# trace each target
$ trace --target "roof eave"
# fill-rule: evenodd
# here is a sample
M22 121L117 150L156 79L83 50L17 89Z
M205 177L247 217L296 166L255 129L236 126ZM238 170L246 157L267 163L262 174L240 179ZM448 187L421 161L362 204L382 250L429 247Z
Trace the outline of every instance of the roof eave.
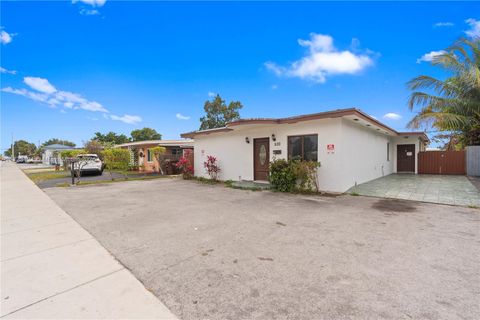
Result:
M202 135L206 135L214 133L224 132L228 132L233 130L233 129L225 127L220 127L222 128L217 128L205 130L195 131L181 134L180 136L183 138L189 138L193 139L195 136Z
M394 136L398 136L406 133L398 132L362 111L356 108L349 108L347 109L342 109L298 116L274 119L269 118L253 119L242 119L230 122L226 126L221 128L190 132L181 134L181 138L193 138L199 135L207 135L213 133L225 132L233 130L231 127L235 127L243 125L252 125L259 124L257 125L274 124L289 124L313 120L333 118L338 118L348 116L355 116L363 119L378 127L380 127ZM416 134L422 136L423 139L428 142L429 140L425 133L421 132L411 132L407 134Z

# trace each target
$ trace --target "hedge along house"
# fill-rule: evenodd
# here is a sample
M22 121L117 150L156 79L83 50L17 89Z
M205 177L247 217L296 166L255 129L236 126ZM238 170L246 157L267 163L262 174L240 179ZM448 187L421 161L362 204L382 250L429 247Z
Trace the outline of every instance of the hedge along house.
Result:
M322 165L318 170L319 185L321 190L333 192L344 192L352 186L396 172L417 173L417 155L419 151L424 151L429 139L423 132L398 132L359 110L352 108L277 119L244 119L228 123L225 127L181 134L182 138L195 138L194 156L196 176L206 176L205 171L201 169L208 155L216 156L221 170L219 178L223 180L243 180L264 181L268 180L269 162L273 159L299 157L305 160L319 161Z
M184 154L185 150L193 150L193 140L189 139L185 139L183 140L154 140L130 142L118 145L116 147L127 149L130 151L131 159L130 164L135 167L140 171L150 173L159 171L159 164L153 153L150 149L156 147L161 146L166 148L166 152L160 157L162 168L165 174L176 174L175 164L180 158Z

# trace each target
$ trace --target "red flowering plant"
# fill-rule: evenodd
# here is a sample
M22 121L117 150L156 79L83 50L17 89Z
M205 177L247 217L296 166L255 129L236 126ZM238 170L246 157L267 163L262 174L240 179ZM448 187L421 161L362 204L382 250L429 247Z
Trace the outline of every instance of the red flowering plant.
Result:
M204 167L206 171L212 180L216 181L218 179L218 175L220 171L221 171L217 161L217 158L213 156L207 156L207 161L204 162Z
M191 155L191 151L189 150L185 150L183 155L175 165L182 173L183 179L189 179L193 176L194 170L193 172L193 167L190 160Z

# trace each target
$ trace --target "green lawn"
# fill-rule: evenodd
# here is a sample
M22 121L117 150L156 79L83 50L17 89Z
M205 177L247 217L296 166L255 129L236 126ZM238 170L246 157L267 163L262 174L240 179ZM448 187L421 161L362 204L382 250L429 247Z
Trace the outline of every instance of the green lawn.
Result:
M47 180L69 177L70 177L70 172L60 171L49 171L47 172L46 172L27 173L27 175L33 182L38 183Z

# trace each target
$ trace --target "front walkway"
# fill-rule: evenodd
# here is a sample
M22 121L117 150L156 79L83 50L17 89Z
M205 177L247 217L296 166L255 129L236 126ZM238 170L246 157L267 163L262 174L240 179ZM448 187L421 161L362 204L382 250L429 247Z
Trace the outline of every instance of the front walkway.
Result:
M0 317L25 319L34 318L64 319L68 318L85 319L101 318L116 319L136 318L175 319L168 309L153 295L122 265L85 230L60 208L12 163L0 163L1 185L1 255L0 259L1 275L1 308Z
M379 197L403 199L453 205L472 206L480 207L480 191L470 182L466 176L440 175L426 175L404 174L392 174L359 185L348 190L347 193L353 193L361 195Z

